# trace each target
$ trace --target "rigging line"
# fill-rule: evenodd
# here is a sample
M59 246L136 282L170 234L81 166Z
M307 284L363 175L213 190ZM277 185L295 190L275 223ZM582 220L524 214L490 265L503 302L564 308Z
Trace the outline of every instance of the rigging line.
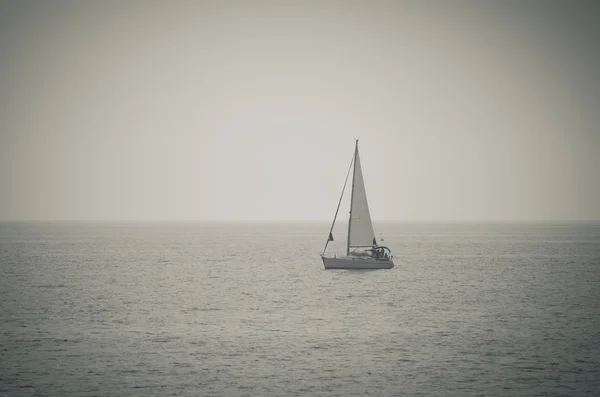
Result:
M329 237L330 237L334 227L341 203L345 189L352 166L354 162L355 155L353 155L348 171L343 187L341 195L338 204L334 217L330 230L323 252L323 256L325 253L326 249L329 242Z

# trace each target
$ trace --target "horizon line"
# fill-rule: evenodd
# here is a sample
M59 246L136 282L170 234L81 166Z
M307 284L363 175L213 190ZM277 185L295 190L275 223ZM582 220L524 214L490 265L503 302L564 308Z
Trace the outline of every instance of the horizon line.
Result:
M302 219L252 219L242 220L238 219L234 220L222 219L192 219L188 220L176 219L11 219L0 219L0 223L202 223L206 224L225 223L250 223L254 224L259 223L327 223L331 224L331 220L315 219L310 220ZM460 220L387 220L373 220L373 223L394 223L417 224L461 224L465 223L474 224L527 224L570 223L600 223L600 219L524 219L512 219L504 220L490 219L472 220L468 219ZM335 223L347 224L348 220L340 220Z

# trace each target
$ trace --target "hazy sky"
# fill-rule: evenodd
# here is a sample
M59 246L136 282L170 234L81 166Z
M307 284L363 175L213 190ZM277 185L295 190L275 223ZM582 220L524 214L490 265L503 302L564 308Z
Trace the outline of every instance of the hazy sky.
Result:
M600 4L594 1L219 1L18 1L0 1L0 220L331 220L358 136L371 214L375 220L600 220Z

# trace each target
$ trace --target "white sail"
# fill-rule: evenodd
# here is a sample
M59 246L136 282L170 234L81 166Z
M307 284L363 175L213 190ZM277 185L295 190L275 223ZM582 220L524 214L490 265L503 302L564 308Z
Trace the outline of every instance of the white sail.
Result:
M354 169L351 204L349 229L348 236L348 247L369 247L373 245L375 237L366 195L359 154L357 145L355 150Z

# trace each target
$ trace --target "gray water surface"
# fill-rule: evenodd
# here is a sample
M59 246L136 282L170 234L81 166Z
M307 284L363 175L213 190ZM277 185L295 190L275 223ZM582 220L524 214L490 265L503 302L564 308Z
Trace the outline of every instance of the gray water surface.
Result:
M305 396L579 396L600 395L600 224L555 225L476 225L381 224L375 227L395 254L395 269L372 271L324 271L318 255L328 234L328 224L76 223L0 223L0 396ZM343 228L331 248L343 251Z

